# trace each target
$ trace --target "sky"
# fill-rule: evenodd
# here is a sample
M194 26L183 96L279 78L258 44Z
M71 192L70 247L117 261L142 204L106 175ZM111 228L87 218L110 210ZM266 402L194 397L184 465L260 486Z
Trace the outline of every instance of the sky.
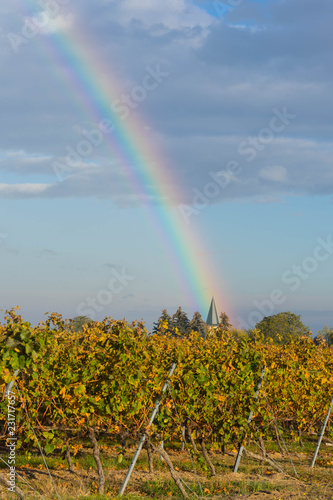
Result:
M333 234L331 221L333 188L332 95L332 34L333 4L327 0L229 0L225 2L198 0L49 0L0 2L0 63L1 67L0 92L0 242L1 276L0 305L3 311L18 305L24 318L35 324L45 318L45 313L55 311L67 318L85 314L97 320L108 316L145 321L149 330L165 308L172 315L180 305L190 316L198 309L205 319L213 294L219 311L228 313L235 328L253 328L262 317L291 310L315 333L326 325L333 326L332 298Z

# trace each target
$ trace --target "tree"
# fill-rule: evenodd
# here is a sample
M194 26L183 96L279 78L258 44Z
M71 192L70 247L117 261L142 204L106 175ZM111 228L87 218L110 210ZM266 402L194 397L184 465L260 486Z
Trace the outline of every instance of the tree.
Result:
M300 317L290 312L284 312L271 316L265 317L259 322L257 324L255 328L261 332L265 339L272 338L276 344L285 344L289 341L291 337L294 338L304 336L310 337L311 333L310 329L303 324Z
M192 319L189 324L189 327L190 331L197 332L199 333L201 337L206 338L207 333L208 329L206 324L202 318L201 314L199 312L195 312Z
M153 328L153 333L162 333L166 334L168 333L172 333L173 329L173 321L171 317L168 313L166 309L164 309L161 316L159 317L158 321L154 323Z
M318 331L318 336L314 339L318 341L319 338L323 338L327 344L329 346L333 345L333 328L328 328L330 327L326 326L325 327Z
M78 332L83 331L83 327L85 326L89 326L93 321L90 317L84 316L77 316L70 320L70 324L74 331Z
M219 329L224 330L229 330L232 326L229 319L228 315L224 312L223 311L220 315L219 320L219 326L218 324Z
M176 312L172 317L172 320L173 326L177 328L180 335L184 335L188 333L189 333L189 324L190 322L185 312L179 307Z

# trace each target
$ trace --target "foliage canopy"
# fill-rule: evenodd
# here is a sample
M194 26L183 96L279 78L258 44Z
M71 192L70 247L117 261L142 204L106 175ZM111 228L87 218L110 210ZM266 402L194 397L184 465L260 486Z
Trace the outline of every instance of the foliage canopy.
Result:
M261 332L265 339L272 339L277 344L286 344L293 338L302 337L304 336L309 337L311 333L310 329L303 324L301 320L301 317L290 312L283 312L272 316L264 317L261 321L257 323L255 328Z

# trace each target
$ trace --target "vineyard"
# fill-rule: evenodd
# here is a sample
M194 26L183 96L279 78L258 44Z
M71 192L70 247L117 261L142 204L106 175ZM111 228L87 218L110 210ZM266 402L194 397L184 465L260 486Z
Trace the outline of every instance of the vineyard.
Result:
M333 349L324 344L316 345L308 338L299 338L285 345L277 345L263 340L259 332L252 338L235 339L226 331L212 330L205 340L194 332L185 338L162 334L148 335L143 323L129 323L108 318L101 322L94 322L79 332L57 314L50 315L47 320L34 327L22 319L16 310L10 310L0 328L1 348L1 390L3 395L8 385L15 405L16 473L16 495L28 498L77 498L74 493L67 497L61 490L59 471L70 470L72 475L70 482L81 488L82 479L78 473L80 458L88 452L92 458L86 470L85 494L95 498L114 498L118 493L135 450L143 435L147 438L137 468L170 475L170 482L165 478L165 491L151 492L148 479L138 497L144 498L181 497L233 498L223 480L223 475L230 477L237 450L244 445L244 453L239 470L252 459L254 468L285 476L300 483L308 481L309 467L304 478L295 465L295 456L308 449L307 461L309 465L333 395ZM36 463L36 456L43 456L57 478L51 480L55 490L47 497L33 492L22 478L36 487L44 487L24 474L25 464ZM13 493L6 492L6 465L8 458L8 439L13 428L8 417L8 396L1 399L1 487L6 499ZM149 419L173 363L176 367L166 386L153 424L148 425ZM136 472L129 481L124 498L137 498L130 493L137 490ZM324 449L326 465L332 468L333 454ZM332 485L325 485L327 496L312 498L332 498ZM333 443L329 424L325 434L326 443ZM264 379L260 392L255 395L264 368ZM46 464L43 470L48 479ZM254 417L249 424L250 412Z

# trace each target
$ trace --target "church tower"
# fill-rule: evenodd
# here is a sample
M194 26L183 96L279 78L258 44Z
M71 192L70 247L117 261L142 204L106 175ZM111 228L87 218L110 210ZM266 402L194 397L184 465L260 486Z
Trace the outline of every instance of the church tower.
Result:
M208 314L206 324L209 326L218 326L219 322L219 320L218 316L215 301L213 296L212 298Z

